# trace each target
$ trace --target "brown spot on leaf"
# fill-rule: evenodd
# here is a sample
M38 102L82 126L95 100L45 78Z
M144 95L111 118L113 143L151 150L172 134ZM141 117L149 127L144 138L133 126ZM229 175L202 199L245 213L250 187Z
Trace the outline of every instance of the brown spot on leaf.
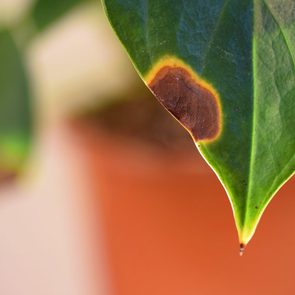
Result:
M149 84L149 86L161 104L185 127L189 130L196 141L203 140L210 140L214 139L218 136L220 129L220 109L216 97L210 90L199 84L195 81L187 70L181 67L165 66L159 70L153 79Z

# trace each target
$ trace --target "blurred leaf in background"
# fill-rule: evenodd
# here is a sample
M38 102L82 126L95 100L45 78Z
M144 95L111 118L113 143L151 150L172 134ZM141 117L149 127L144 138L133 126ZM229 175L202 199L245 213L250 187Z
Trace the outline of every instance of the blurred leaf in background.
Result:
M37 0L34 5L32 9L32 16L34 20L35 23L39 29L43 29L76 5L86 1L80 0Z
M31 128L31 115L29 103L29 90L28 83L21 55L9 31L1 28L0 33L0 118L0 177L11 173L20 167L27 153L30 138Z
M122 99L141 95L142 83L138 78L113 34L102 11L100 2L96 0L67 0L63 1L53 0L0 0L0 29L2 25L0 45L1 78L0 93L1 112L0 125L1 135L0 152L0 171L8 170L12 172L18 171L29 150L32 124L39 135L43 132L43 128L57 121L76 116L88 109L100 111L103 106ZM113 79L115 73L121 79ZM29 110L34 109L34 114Z

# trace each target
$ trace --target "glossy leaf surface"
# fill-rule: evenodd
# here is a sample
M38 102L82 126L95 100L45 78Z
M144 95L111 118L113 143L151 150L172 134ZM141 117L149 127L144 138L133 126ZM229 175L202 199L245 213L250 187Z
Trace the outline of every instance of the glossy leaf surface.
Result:
M19 169L27 154L31 133L31 124L29 100L29 92L28 85L24 68L22 61L22 58L12 37L8 31L3 29L4 30L0 30L0 72L0 176L6 173L14 173Z
M140 75L166 109L190 132L199 150L218 176L225 188L231 201L241 244L246 244L251 238L262 214L272 197L285 181L291 177L295 169L295 6L294 0L239 0L184 0L104 0L105 10L114 29L127 50Z

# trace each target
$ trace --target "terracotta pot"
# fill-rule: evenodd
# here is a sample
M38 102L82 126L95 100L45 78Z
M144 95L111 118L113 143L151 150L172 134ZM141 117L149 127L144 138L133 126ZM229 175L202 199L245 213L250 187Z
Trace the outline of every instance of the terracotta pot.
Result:
M98 223L102 224L106 245L107 257L110 273L110 285L114 295L153 295L238 294L295 294L294 266L295 228L294 210L295 206L295 180L291 180L280 191L267 209L254 237L248 246L243 257L239 257L239 247L231 209L224 190L214 174L206 165L192 145L184 152L154 147L117 135L80 126L78 133L88 158L88 175L98 198L91 201L99 213Z

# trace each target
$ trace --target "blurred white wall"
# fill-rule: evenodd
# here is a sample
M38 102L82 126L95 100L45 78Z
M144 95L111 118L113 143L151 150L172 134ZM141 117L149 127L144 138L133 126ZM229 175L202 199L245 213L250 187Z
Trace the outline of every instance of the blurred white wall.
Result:
M32 43L27 52L29 68L33 83L39 118L44 121L51 121L70 113L79 112L85 108L98 107L115 99L120 99L139 80L123 48L115 36L99 4L95 2L76 7L65 16L39 35Z
M0 295L109 295L107 263L105 257L103 234L97 223L92 220L98 220L99 213L90 201L96 198L92 189L91 181L87 175L86 158L80 143L73 134L61 125L47 131L40 140L34 159L30 166L30 172L19 184L0 187Z

